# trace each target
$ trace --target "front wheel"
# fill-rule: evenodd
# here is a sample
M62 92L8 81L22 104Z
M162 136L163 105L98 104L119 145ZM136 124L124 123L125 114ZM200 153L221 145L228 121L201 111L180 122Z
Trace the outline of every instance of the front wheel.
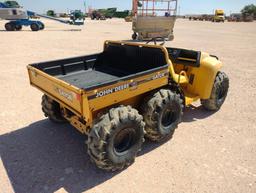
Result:
M203 106L206 110L216 111L219 110L225 101L228 92L229 86L229 79L227 75L223 72L219 72L216 77L215 80L212 90L210 98L206 100L201 100L201 102Z
M112 109L107 113L103 115L98 119L88 135L88 153L94 163L100 168L109 171L113 171L120 170L132 164L144 141L144 124L142 116L134 109L129 106L120 106Z
M38 24L34 23L32 23L30 27L32 31L39 31L40 30L40 26Z
M15 31L15 25L12 23L6 23L5 26L6 31Z

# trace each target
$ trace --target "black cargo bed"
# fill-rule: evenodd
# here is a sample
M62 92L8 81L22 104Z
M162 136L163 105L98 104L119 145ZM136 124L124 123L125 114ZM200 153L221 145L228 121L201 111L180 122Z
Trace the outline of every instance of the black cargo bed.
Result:
M118 76L115 76L102 72L91 69L90 69L86 71L81 71L77 72L62 76L58 77L62 80L63 80L68 83L79 88L88 88L93 86L102 84L106 82L118 80Z
M35 64L31 65L36 68L41 70L47 74L53 76L81 89L86 89L90 90L101 86L110 84L127 79L131 79L137 76L143 76L141 75L152 73L168 67L164 52L158 48L153 48L118 44L110 43L105 46L104 52L97 54L73 58L65 59Z

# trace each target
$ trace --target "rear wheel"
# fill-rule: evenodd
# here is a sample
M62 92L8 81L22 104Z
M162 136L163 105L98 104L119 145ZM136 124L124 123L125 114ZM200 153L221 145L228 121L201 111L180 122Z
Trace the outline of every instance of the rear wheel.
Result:
M34 23L30 25L31 30L34 31L39 31L40 30L40 26L38 24Z
M134 32L132 35L132 39L135 40L137 39L137 33Z
M211 94L210 99L205 100L201 100L201 102L203 106L206 110L209 110L214 111L219 110L225 101L228 92L229 86L229 79L227 75L223 72L219 72L216 77L212 90Z
M161 90L148 97L143 104L142 109L144 120L146 124L145 128L146 132L146 137L153 141L157 141L157 142L165 140L171 138L181 119L183 111L183 102L180 95L173 92L165 89L161 89Z
M15 29L15 25L12 23L6 23L5 26L6 31L14 31Z
M22 25L17 24L15 27L16 30L18 31L22 30Z
M59 123L63 123L67 121L66 120L62 115L59 103L58 103L49 97L45 95L42 96L42 101L41 106L42 104L42 110L44 113L45 117L47 117L53 122Z
M139 115L138 111L130 107L121 106L121 107L111 109L109 112L101 116L96 122L88 136L88 153L94 163L100 168L105 170L112 171L120 170L132 164L144 141L144 125L143 119L141 115Z
M40 30L44 30L45 28L45 26L42 22L40 29Z
M172 34L171 33L168 37L169 42L170 41L173 41L174 39L174 35Z
M142 34L141 32L139 35L138 33L138 38L136 38L140 41L143 41L144 39L143 35Z

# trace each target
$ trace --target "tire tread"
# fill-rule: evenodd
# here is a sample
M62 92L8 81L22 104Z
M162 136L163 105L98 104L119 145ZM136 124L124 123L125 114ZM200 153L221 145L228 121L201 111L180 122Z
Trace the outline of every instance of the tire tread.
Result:
M63 116L62 116L60 111L60 107L58 103L47 96L45 95L42 96L42 101L41 106L42 104L42 110L45 116L46 117L47 117L53 122L58 123L62 123L66 122L66 121Z
M92 161L100 168L104 170L113 171L121 170L126 167L130 165L134 162L134 158L129 159L124 163L120 164L116 164L111 161L108 155L107 150L107 141L110 137L111 133L115 130L118 125L128 120L133 122L136 120L138 127L143 128L143 131L145 125L142 117L137 110L133 109L129 106L120 106L122 107L114 108L110 109L107 113L101 116L96 123L89 134L87 142L88 149L88 153ZM141 145L144 141L144 136L140 141Z
M201 103L206 110L215 111L219 110L222 105L224 102L227 95L227 93L226 92L225 96L224 100L222 104L218 105L217 102L216 90L220 88L224 83L224 87L225 85L228 93L229 85L229 79L227 75L223 72L219 72L216 77L214 83L212 91L210 98L211 99L201 100Z
M160 111L161 111L164 105L173 100L178 102L181 108L181 112L180 117L181 119L183 112L182 113L183 105L183 101L180 96L180 95L169 90L165 89L162 89L152 94L147 97L146 97L145 101L142 106L143 116L146 123L145 130L146 130L146 134L145 136L152 141L159 142L163 141L167 138L171 138L174 133L175 130L178 125L175 125L175 127L169 135L167 135L163 136L162 134L158 132L157 127L158 129L158 123L160 115ZM178 122L182 121L180 120L180 118Z

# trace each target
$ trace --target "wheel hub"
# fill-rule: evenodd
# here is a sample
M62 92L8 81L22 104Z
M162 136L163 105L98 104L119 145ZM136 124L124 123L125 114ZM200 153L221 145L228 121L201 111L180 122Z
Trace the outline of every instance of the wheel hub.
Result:
M116 153L120 154L125 152L131 148L135 143L136 132L135 131L133 128L126 128L117 133L117 134L114 139L114 149Z
M162 117L161 122L164 127L168 127L169 126L177 120L177 114L174 109L172 109L170 107L166 108L163 112L163 113Z

